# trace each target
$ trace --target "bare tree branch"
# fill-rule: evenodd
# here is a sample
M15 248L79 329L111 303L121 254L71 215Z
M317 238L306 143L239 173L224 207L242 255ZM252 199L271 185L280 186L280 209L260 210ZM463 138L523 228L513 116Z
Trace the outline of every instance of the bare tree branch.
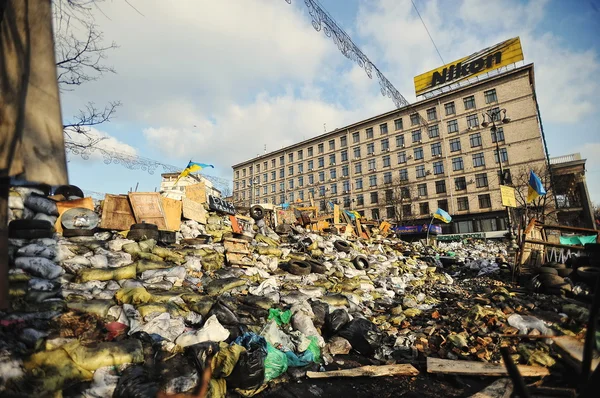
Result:
M85 109L80 110L79 114L75 116L75 121L64 125L63 128L66 134L70 132L79 133L85 133L89 131L89 127L99 125L106 122L109 122L116 112L116 108L122 104L118 101L114 102L111 102L102 109L99 109L95 107L94 103L90 102L86 105Z

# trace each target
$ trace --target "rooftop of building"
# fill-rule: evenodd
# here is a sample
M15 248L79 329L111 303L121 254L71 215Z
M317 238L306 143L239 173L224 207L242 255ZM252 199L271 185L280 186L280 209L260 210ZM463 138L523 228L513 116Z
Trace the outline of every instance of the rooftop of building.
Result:
M232 169L269 158L275 153L284 152L307 144L325 139L332 135L344 130L355 129L362 125L369 124L377 120L387 118L396 114L422 106L431 103L435 103L441 98L457 94L491 82L497 80L508 78L523 71L529 71L531 84L535 87L534 72L534 63L529 64L502 72L490 74L486 77L473 82L467 85L462 85L449 91L441 92L437 95L420 100L401 108L395 109L351 124L316 136L282 148L270 152L233 165Z

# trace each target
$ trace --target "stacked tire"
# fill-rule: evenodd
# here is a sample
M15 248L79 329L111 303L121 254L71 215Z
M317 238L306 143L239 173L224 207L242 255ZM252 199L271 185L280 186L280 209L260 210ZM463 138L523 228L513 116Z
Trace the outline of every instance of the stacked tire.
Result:
M158 226L154 224L146 223L139 223L131 225L130 229L127 235L127 239L138 241L149 239L153 239L158 242L160 237Z
M541 291L548 294L563 295L567 292L571 292L572 288L571 282L564 278L569 275L568 269L565 264L554 262L550 262L539 268L537 278L541 285Z

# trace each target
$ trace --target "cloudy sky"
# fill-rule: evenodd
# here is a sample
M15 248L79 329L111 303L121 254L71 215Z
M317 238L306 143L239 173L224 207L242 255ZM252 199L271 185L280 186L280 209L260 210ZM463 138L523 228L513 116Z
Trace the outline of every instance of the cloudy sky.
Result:
M82 104L92 101L98 105L117 100L123 103L113 121L100 127L93 133L107 137L102 146L183 168L189 160L216 165L207 173L231 180L233 164L298 141L394 108L392 101L380 95L377 79L370 80L363 70L340 54L334 43L321 32L314 31L304 0L292 0L291 6L285 0L128 0L107 0L93 13L107 43L114 40L120 47L109 52L107 62L117 71L62 95L63 116L68 122ZM526 62L534 62L536 85L551 157L579 151L587 160L587 180L593 201L600 202L600 116L598 111L600 62L600 2L596 0L506 0L500 1L466 0L414 0L446 63L512 37L520 35ZM319 0L371 60L410 102L415 101L413 77L442 64L410 0ZM139 190L153 190L160 185L160 168L153 174L103 162L100 154L85 160L71 154L69 163L70 181L85 190L120 194L139 183Z

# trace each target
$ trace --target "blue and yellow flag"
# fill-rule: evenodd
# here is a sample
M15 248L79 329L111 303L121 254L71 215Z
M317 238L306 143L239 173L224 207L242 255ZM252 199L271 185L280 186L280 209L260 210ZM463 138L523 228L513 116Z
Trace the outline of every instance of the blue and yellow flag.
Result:
M190 174L191 173L199 171L203 169L204 168L214 168L214 166L209 164L198 163L190 161L185 169L181 172L176 181L175 184L179 181L178 180Z
M433 215L433 217L442 221L445 223L450 223L452 219L452 217L444 210L440 208L439 207Z
M527 203L529 203L537 198L546 194L546 190L543 186L541 179L531 170L530 173L528 187Z

